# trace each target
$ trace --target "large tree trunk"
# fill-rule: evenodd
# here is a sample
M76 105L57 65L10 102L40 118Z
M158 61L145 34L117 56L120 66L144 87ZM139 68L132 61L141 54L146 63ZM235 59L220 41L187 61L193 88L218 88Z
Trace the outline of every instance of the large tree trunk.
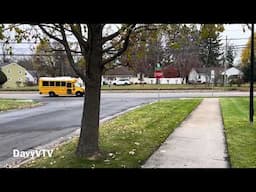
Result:
M77 150L77 155L80 157L94 157L99 155L99 148L98 144L99 134L99 125L100 103L100 96L101 80L102 70L101 66L102 62L102 25L98 24L92 24L88 26L88 41L90 48L87 59L87 64L88 64L86 73L87 81L85 95L83 112L81 126L81 131L78 145Z

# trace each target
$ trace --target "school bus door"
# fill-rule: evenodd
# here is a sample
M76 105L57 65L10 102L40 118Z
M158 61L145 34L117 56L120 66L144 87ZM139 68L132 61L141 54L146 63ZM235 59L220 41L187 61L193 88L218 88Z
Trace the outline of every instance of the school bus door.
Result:
M66 84L67 88L67 94L72 94L72 83L71 82L67 82Z

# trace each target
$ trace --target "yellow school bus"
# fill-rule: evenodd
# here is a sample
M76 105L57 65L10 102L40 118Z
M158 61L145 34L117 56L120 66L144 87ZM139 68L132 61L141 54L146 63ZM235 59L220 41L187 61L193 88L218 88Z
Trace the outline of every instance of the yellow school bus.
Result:
M60 96L65 96L70 95L83 96L85 92L85 87L83 86L83 82L77 78L69 77L40 77L39 80L39 94L46 95L44 94L51 96L49 97Z

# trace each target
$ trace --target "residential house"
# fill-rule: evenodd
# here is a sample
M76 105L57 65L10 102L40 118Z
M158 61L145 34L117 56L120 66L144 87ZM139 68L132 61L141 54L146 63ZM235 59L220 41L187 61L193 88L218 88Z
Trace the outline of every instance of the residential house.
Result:
M26 82L30 84L31 85L37 85L38 83L38 75L37 71L27 70L26 73Z
M23 87L27 84L26 83L28 80L29 79L33 81L35 81L32 75L23 67L15 63L12 63L8 64L2 64L1 67L2 71L6 74L7 78L7 82L3 84L2 88L12 88Z
M233 79L241 79L243 74L244 73L240 70L234 67L232 67L228 69L227 70L222 72L222 75L226 77L227 81L228 82Z
M192 68L189 74L188 78L188 82L193 84L194 83L210 83L214 82L217 83L221 83L223 82L223 78L221 78L221 73L223 72L223 68L219 67L210 67L208 68L205 67L201 68ZM214 73L214 77L213 75Z
M108 71L107 70L103 76L104 81L109 81L116 80L121 78L130 79L135 76L136 76L135 72L131 69L127 67L123 66L117 66L117 67Z

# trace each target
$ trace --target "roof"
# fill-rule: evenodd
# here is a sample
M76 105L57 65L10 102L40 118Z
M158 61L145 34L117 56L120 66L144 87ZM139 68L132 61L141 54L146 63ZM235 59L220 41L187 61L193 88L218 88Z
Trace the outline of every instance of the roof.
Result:
M228 69L221 74L224 75L225 74L229 76L234 75L242 75L243 74L242 71L234 67L232 67Z
M57 81L55 80L60 81L69 81L76 80L76 78L72 77L64 76L62 77L40 77L40 80L49 81Z
M33 77L37 77L38 74L37 71L33 70L27 70L27 72L31 74Z
M16 63L2 63L1 62L0 67L3 67L9 65L18 65L20 67L26 69L20 65Z

